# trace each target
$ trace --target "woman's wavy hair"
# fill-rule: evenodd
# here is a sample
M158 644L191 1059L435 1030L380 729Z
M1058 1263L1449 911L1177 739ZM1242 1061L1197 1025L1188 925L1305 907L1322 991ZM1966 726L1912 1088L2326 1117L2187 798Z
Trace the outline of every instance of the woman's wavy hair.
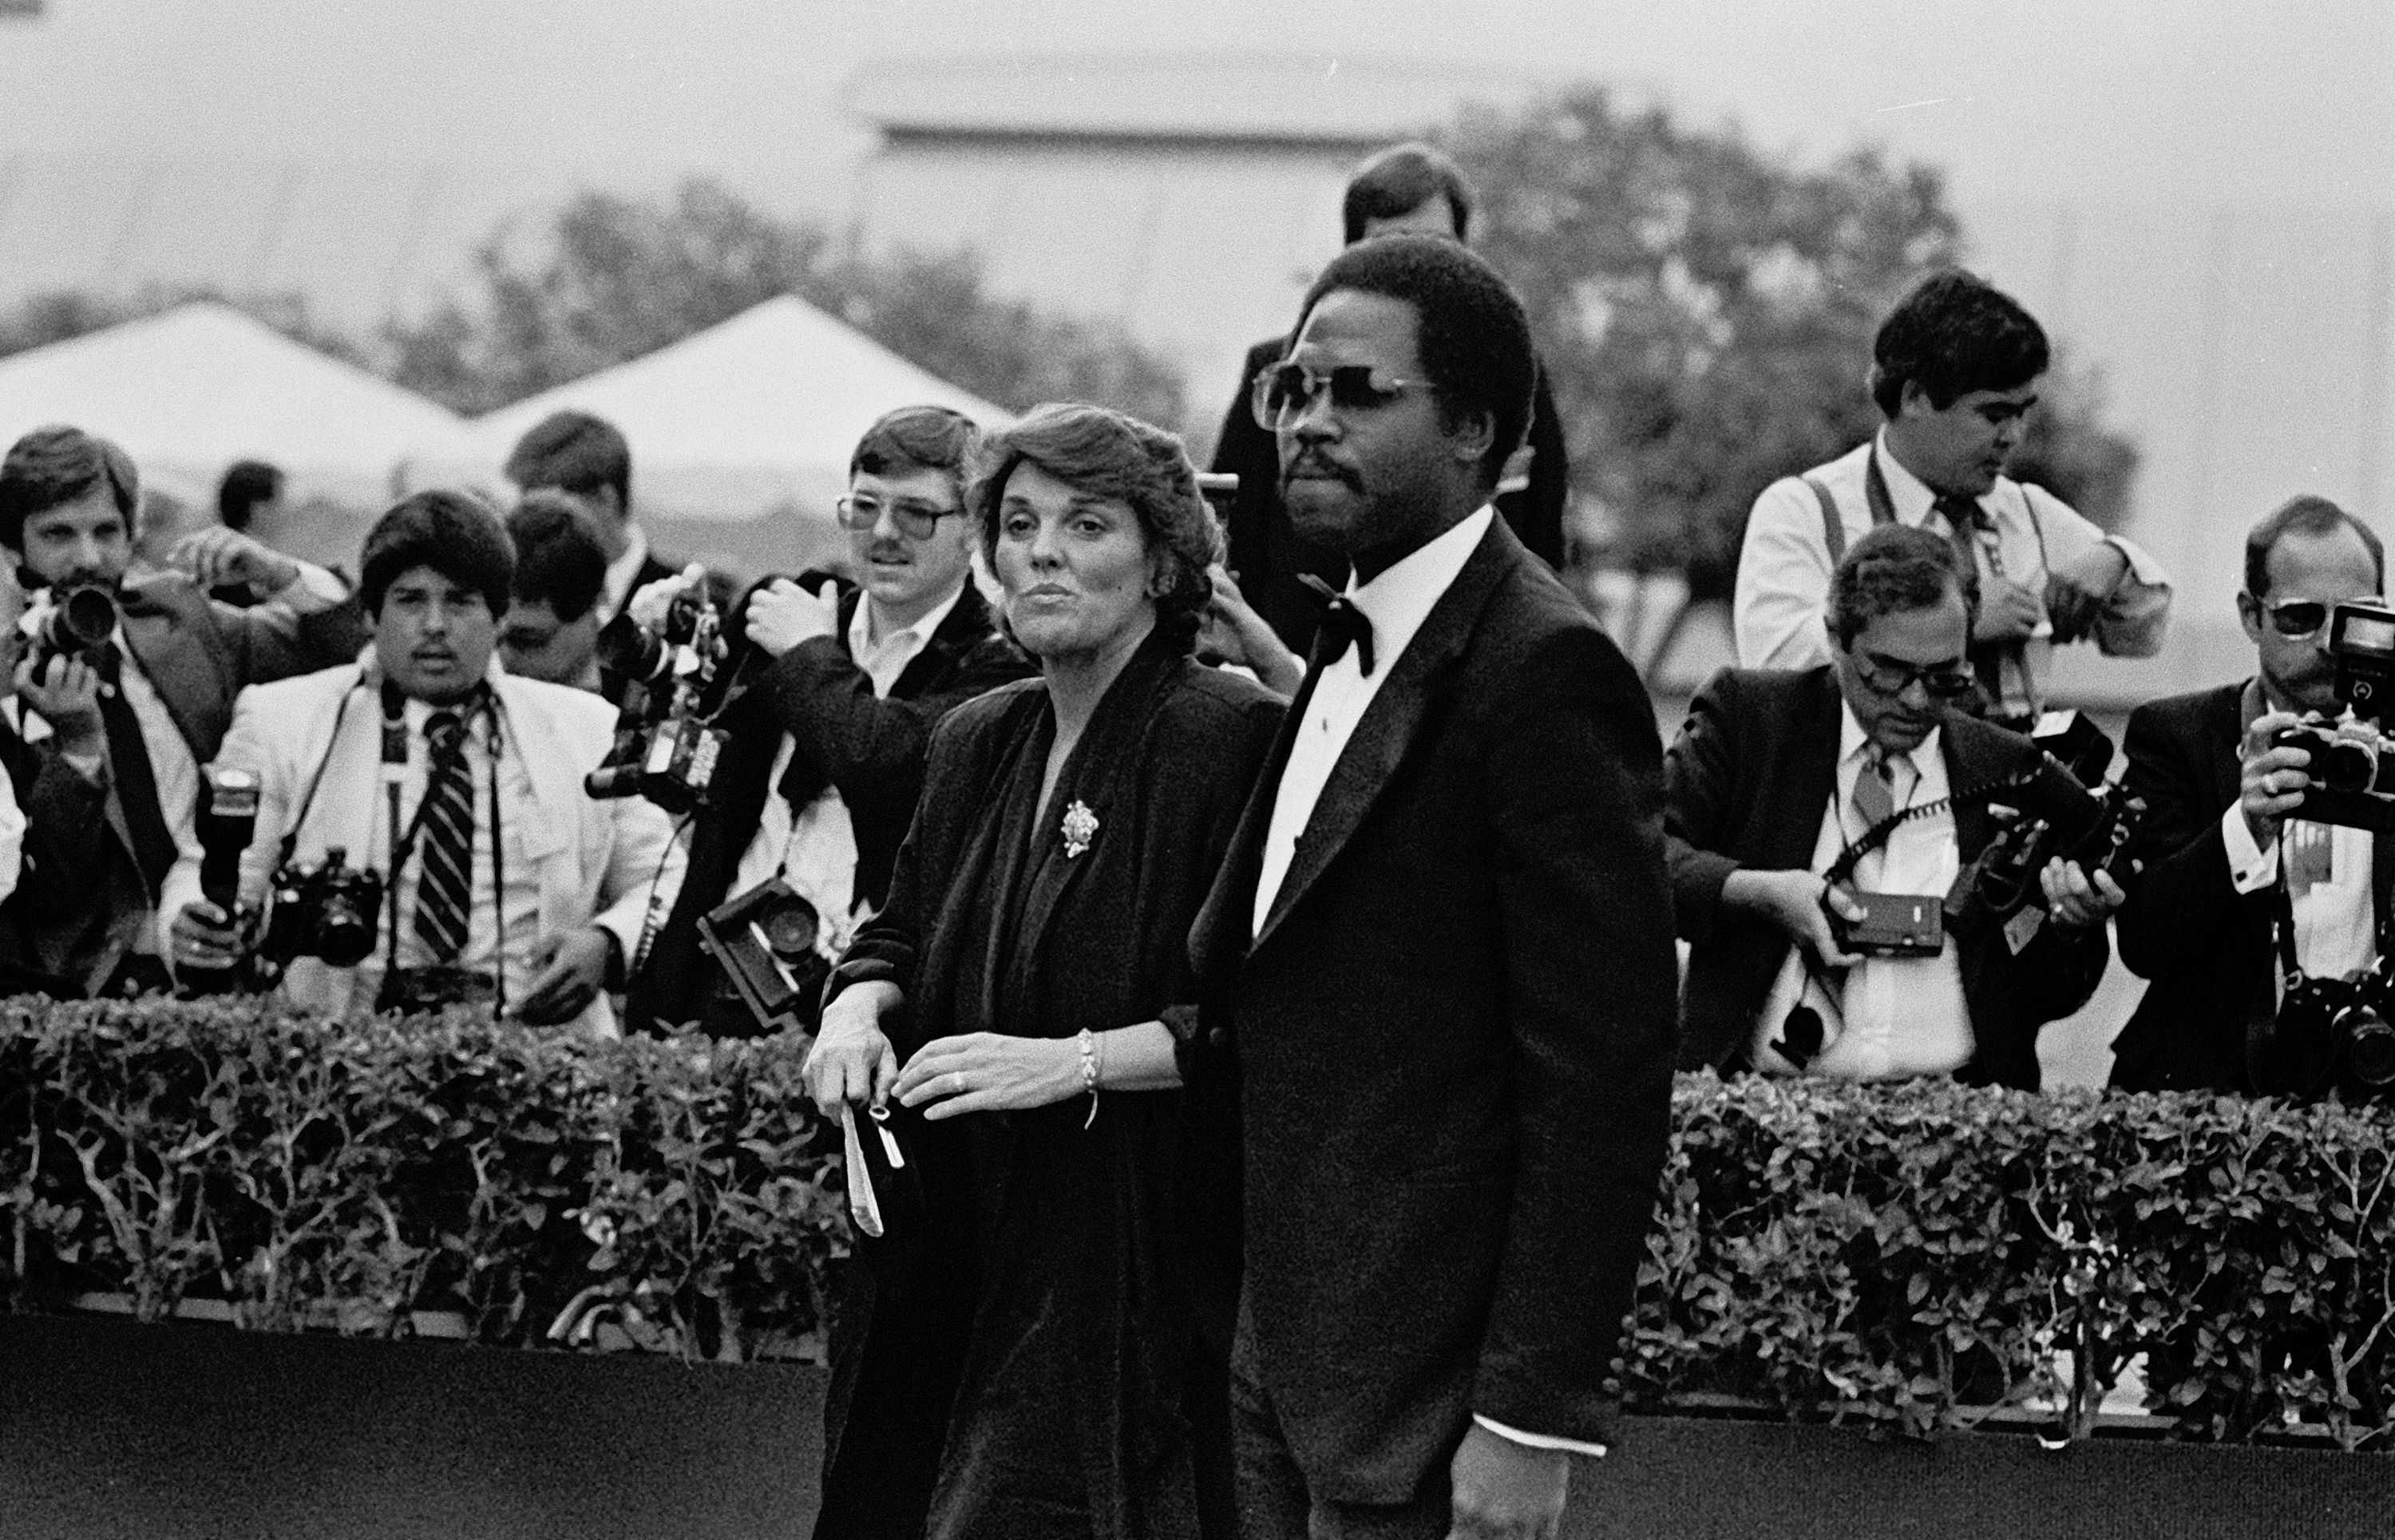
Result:
M973 456L966 499L994 571L1001 506L1009 479L1017 468L1028 461L1085 495L1121 501L1134 512L1153 567L1150 591L1158 615L1158 630L1185 650L1193 647L1200 618L1212 595L1209 568L1223 556L1223 536L1198 486L1197 473L1179 437L1126 414L1095 405L1067 403L1038 405L1012 427L986 435Z

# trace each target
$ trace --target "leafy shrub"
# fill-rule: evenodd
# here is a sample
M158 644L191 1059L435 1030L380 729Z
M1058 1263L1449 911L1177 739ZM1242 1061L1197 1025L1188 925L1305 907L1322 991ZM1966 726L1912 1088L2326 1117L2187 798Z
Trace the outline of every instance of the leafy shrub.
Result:
M0 1308L51 1308L85 1291L123 1292L148 1321L195 1296L221 1297L242 1327L404 1334L415 1309L458 1311L487 1344L581 1343L607 1320L646 1347L732 1360L823 1329L829 1270L847 1249L837 1151L797 1084L805 1040L596 1043L471 1020L334 1022L254 1002L60 1005L0 1001ZM1634 1411L1734 1402L1799 1419L1857 1419L1923 1437L1970 1424L1997 1405L2048 1404L2058 1434L2083 1437L2125 1361L2143 1353L2151 1406L2184 1438L2246 1442L2306 1424L2349 1449L2387 1448L2395 1430L2395 1164L2388 1122L2367 1111L2190 1095L2033 1095L1933 1082L1881 1087L1717 1079L1685 1076L1621 1389Z

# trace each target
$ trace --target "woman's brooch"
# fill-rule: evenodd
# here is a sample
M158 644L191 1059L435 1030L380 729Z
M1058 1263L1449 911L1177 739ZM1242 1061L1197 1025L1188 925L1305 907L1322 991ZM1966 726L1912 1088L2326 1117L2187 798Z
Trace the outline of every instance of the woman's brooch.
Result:
M1063 816L1061 830L1065 843L1065 853L1068 858L1077 857L1088 850L1100 827L1098 818L1085 803L1076 800L1068 805Z

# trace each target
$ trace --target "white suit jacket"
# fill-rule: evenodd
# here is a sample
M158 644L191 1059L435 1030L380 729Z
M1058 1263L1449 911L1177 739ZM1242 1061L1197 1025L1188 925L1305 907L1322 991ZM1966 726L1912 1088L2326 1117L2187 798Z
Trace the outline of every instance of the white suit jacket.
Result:
M510 872L536 875L543 936L598 924L615 934L628 963L637 959L647 914L669 912L682 879L684 851L663 810L641 797L596 801L583 791L583 775L602 763L611 746L616 710L597 695L508 675L494 659L490 674L504 733L499 772L505 857ZM248 769L260 778L260 802L255 835L243 862L243 902L263 901L284 837L321 762L324 777L298 834L293 859L312 865L334 844L349 850L352 866L388 843L387 808L380 782L380 706L375 688L359 689L345 716L340 704L362 681L362 667L355 663L243 690L214 767ZM311 958L294 962L283 988L295 1002L337 1012L378 989L384 958L381 949L355 969L334 969ZM162 928L200 895L199 860L188 853L167 876L160 906ZM573 1025L599 1036L616 1035L615 1014L603 991ZM507 998L520 1000L530 976L519 958L507 959Z

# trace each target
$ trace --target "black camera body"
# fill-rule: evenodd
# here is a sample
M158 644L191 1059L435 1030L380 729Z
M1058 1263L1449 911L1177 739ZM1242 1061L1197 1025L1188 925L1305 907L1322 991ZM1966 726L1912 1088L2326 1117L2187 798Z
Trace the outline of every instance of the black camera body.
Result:
M1941 904L1938 896L1853 891L1847 895L1863 909L1863 919L1851 921L1833 909L1830 911L1832 929L1842 950L1853 954L1884 958L1935 957L1943 951L1945 936Z
M821 922L814 906L777 877L733 897L699 919L702 944L718 961L761 1034L770 1034L793 1028L812 1030L818 1024L822 993L830 966L814 949Z
M274 872L271 883L273 896L266 927L256 949L258 960L277 972L298 957L316 957L335 967L353 967L372 954L385 887L380 873L347 866L344 847L327 847L323 860L311 866L288 861Z
M87 584L52 589L47 606L31 631L28 653L36 678L46 671L51 659L60 656L78 656L95 653L113 637L122 617L113 591L104 585Z
M2282 1090L2305 1100L2319 1100L2334 1093L2343 1102L2357 1103L2388 1097L2395 1082L2395 971L2384 958L2374 971L2344 978L2298 977L2288 980L2275 1016L2256 1026L2254 1035L2262 1089Z
M708 700L725 651L721 611L702 590L677 598L657 631L635 627L602 644L602 666L629 679L608 756L585 777L586 793L596 799L642 795L677 816L709 803L715 771L730 734L712 725Z
M2020 783L1991 798L1990 811L1999 825L1978 858L1963 870L1944 904L1949 920L1959 928L1992 918L2002 923L2045 902L2039 873L2056 856L2078 864L2091 880L2100 871L2125 887L2131 877L2131 842L2145 812L2144 802L2105 777L2114 751L2111 738L2078 710L2045 712L2028 736L2041 750L2040 760Z
M2395 704L2395 610L2375 599L2338 604L2332 608L2328 650L2335 665L2336 697L2352 711L2353 720L2338 724L2314 719L2273 735L2271 748L2300 748L2311 756L2307 772L2312 783L2293 816L2309 821L2376 830L2395 830L2395 741L2383 731L2384 717Z

